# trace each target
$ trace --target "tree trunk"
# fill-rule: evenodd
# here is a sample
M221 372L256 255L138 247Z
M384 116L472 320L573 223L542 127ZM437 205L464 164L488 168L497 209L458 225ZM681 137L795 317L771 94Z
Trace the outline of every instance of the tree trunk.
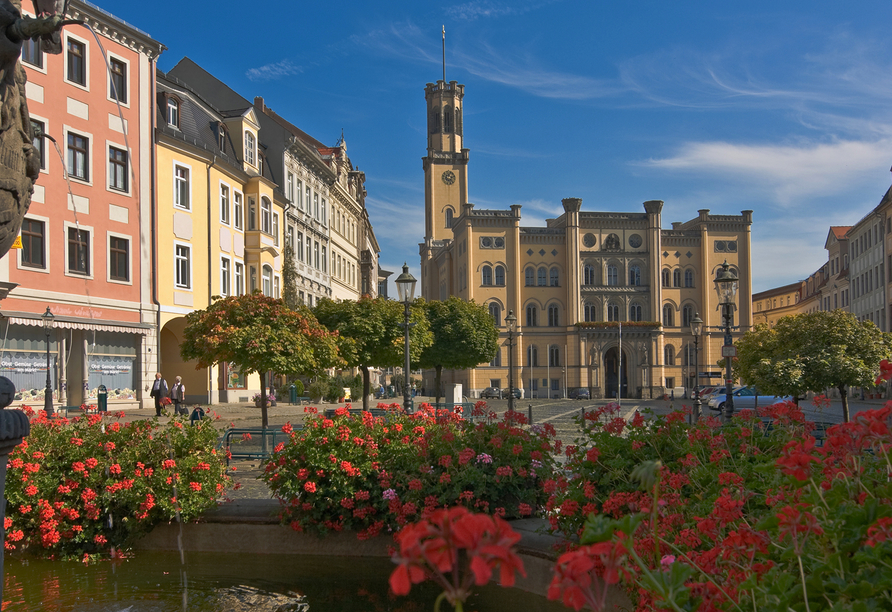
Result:
M370 380L370 374L368 366L360 366L360 369L363 375L363 388L362 409L368 412L369 408Z
M266 429L268 426L268 408L267 410L268 403L266 389L267 373L260 373L261 385L261 406L262 428Z
M437 403L440 404L440 380L443 374L443 366L439 365L436 368L437 376L434 380L434 386L436 387L436 391L434 391L437 397Z
M848 403L847 390L845 385L840 385L838 388L841 396L843 415L844 422L849 422L849 408Z

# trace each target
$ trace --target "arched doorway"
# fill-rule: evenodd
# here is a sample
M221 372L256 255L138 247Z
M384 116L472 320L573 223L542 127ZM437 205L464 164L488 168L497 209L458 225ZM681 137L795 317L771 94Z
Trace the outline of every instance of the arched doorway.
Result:
M620 386L620 379L622 388L621 397L624 398L628 397L628 370L630 365L627 354L623 350L622 361L622 370L620 373L619 351L617 347L612 347L606 353L604 357L604 378L606 395L606 399L612 399L617 397L617 392Z

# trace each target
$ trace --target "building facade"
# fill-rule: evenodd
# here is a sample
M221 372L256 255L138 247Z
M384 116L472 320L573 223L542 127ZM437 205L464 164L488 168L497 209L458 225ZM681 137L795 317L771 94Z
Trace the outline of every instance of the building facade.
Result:
M467 396L474 396L487 387L507 387L509 362L505 316L512 311L518 320L512 352L514 382L529 397L563 396L571 389L585 387L596 397L658 397L672 390L692 387L701 372L700 384L707 384L713 374L720 379L721 324L713 278L725 260L740 277L735 334L752 326L750 260L751 210L738 215L714 215L703 209L691 220L662 229L662 201L645 201L642 213L583 211L581 198L562 199L563 214L541 227L522 227L520 205L501 210L480 210L468 201L468 171L470 152L463 144L463 84L441 81L425 87L427 122L427 153L423 159L425 194L425 240L420 246L422 295L426 300L445 299L452 295L486 305L502 333L503 343L494 361L470 370L444 372L444 382L461 383ZM698 312L707 325L697 360L689 324ZM433 374L425 374L425 387L433 388Z
M11 289L3 302L3 342L0 351L0 374L12 380L19 390L15 400L37 406L43 403L47 369L46 346L50 344L50 375L55 405L78 405L95 401L100 384L106 386L111 407L137 407L157 362L155 314L150 288L151 264L147 246L151 232L152 117L155 63L165 47L147 34L86 2L71 0L68 17L86 22L102 41L101 47L88 29L69 26L62 31L62 54L43 54L39 42L25 41L21 61L28 78L26 89L35 146L40 153L41 171L21 232L22 246L0 260L0 282ZM49 306L56 326L48 336L42 328L41 316Z

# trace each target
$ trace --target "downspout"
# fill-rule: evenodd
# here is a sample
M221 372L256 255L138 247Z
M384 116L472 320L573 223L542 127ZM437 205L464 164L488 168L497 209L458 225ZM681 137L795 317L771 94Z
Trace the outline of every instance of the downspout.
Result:
M211 171L214 167L216 162L216 154L214 154L212 160L207 169L207 252L208 272L207 276L208 288L207 304L211 306L213 293L212 288L213 277L212 254L212 209L211 186ZM207 387L207 404L212 405L213 383L212 367L210 365L207 369L208 384Z
M158 242L157 219L158 215L157 204L157 159L155 142L157 138L157 111L152 110L151 115L152 145L150 155L151 178L150 193L150 205L151 213L150 230L152 259L151 282L152 303L155 307L156 329L156 372L161 371L161 322L160 301L158 295ZM154 59L152 63L151 96L152 94L153 110L157 104L156 74L157 68Z

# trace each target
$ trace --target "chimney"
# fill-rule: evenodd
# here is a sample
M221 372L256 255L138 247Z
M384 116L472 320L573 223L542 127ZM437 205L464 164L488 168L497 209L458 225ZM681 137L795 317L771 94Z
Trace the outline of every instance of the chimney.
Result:
M265 113L266 109L263 97L259 96L258 96L254 98L254 106L258 108L260 112Z

